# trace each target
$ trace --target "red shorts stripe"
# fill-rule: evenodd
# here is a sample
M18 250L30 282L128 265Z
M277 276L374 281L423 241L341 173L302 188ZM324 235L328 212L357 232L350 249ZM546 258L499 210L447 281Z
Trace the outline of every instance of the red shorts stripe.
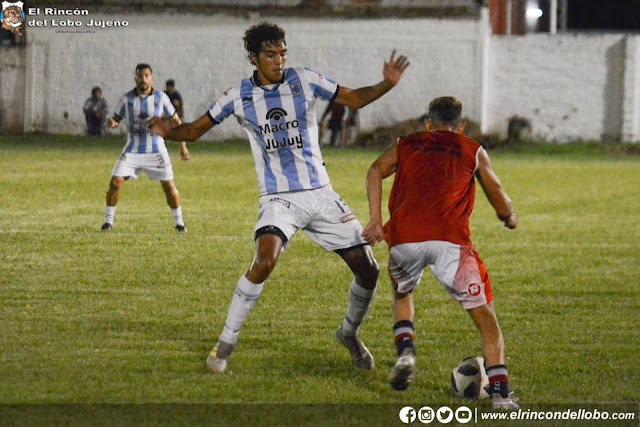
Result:
M490 377L489 378L489 383L491 384L499 382L504 383L509 383L508 376L506 375L495 375Z
M398 343L402 341L406 338L413 339L414 337L415 336L409 333L403 333L396 336L395 335L394 342L397 343Z
M493 299L493 295L490 278L487 272L486 267L475 250L473 252L477 263L479 272L481 279L484 284L484 290L487 303L490 303Z

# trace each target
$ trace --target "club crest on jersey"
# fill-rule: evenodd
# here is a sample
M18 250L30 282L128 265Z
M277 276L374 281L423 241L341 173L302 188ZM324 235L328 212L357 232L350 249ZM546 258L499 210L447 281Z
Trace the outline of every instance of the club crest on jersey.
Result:
M469 295L475 296L479 296L481 292L481 288L479 284L473 283L469 285L467 290Z
M294 95L298 96L303 94L302 86L300 82L296 82L298 83L293 84L290 86L293 94Z

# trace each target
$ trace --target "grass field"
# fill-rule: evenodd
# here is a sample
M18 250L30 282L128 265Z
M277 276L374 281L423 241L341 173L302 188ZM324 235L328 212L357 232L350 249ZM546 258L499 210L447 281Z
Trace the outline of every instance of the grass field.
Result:
M125 185L112 232L99 232L110 171L124 143L118 138L89 141L82 137L0 137L0 258L0 402L7 404L45 403L142 404L150 403L325 404L462 404L449 393L449 374L459 359L480 353L479 341L471 320L426 273L415 294L418 371L411 389L403 394L392 391L387 378L394 361L386 244L374 247L382 273L378 293L361 335L377 360L374 372L354 371L347 352L335 342L332 335L344 316L350 273L336 254L326 253L301 233L294 238L245 324L226 375L209 376L203 363L221 330L236 282L253 256L252 230L257 216L257 185L248 143L191 144L192 161L180 163L176 145L170 146L188 234L176 233L160 186L144 177ZM479 190L471 233L492 277L498 315L504 333L512 388L524 404L636 403L640 403L640 371L634 361L640 345L640 157L611 155L593 146L525 149L490 153L495 168L521 217L517 231L504 229ZM368 219L364 174L378 152L358 149L324 151L333 186L365 224Z

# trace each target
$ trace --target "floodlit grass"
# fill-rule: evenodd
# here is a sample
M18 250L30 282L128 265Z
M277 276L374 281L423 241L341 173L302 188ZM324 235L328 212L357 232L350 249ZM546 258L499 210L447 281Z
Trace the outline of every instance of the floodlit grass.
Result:
M283 256L243 329L227 375L211 376L203 363L220 332L237 279L247 268L253 256L252 230L257 216L257 185L248 143L191 144L192 161L180 163L176 145L170 147L188 231L185 235L176 233L160 186L144 177L125 185L112 232L99 232L109 174L123 143L113 138L89 141L79 137L0 137L0 163L3 188L0 198L0 403L388 403L461 404L449 394L449 372L463 357L480 354L479 341L471 320L426 273L415 294L418 372L408 393L392 392L387 377L396 357L393 345L386 244L374 247L382 271L378 294L361 335L377 360L374 372L358 372L351 366L348 354L332 337L344 314L351 274L337 255L325 252L300 232ZM491 152L493 163L520 216L520 227L513 232L501 226L480 190L471 224L474 241L492 276L497 311L505 337L512 388L525 404L640 402L640 371L636 367L640 304L640 158L577 148ZM333 186L366 224L368 213L364 183L366 171L378 152L350 149L324 151Z

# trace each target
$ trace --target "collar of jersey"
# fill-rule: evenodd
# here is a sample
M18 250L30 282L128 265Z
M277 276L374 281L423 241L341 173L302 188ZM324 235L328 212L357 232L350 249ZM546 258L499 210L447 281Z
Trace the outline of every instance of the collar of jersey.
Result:
M147 97L153 94L154 90L155 90L154 87L151 87L151 92L147 95L139 95L137 91L137 87L134 87L133 91L135 95L135 96L140 97Z
M284 83L285 79L286 79L287 69L285 69L283 73L283 77L281 81L275 84L275 86L271 89L257 83L258 79L257 78L257 70L254 70L253 76L250 79L253 85L258 87L265 91L272 92L277 90L282 83Z

